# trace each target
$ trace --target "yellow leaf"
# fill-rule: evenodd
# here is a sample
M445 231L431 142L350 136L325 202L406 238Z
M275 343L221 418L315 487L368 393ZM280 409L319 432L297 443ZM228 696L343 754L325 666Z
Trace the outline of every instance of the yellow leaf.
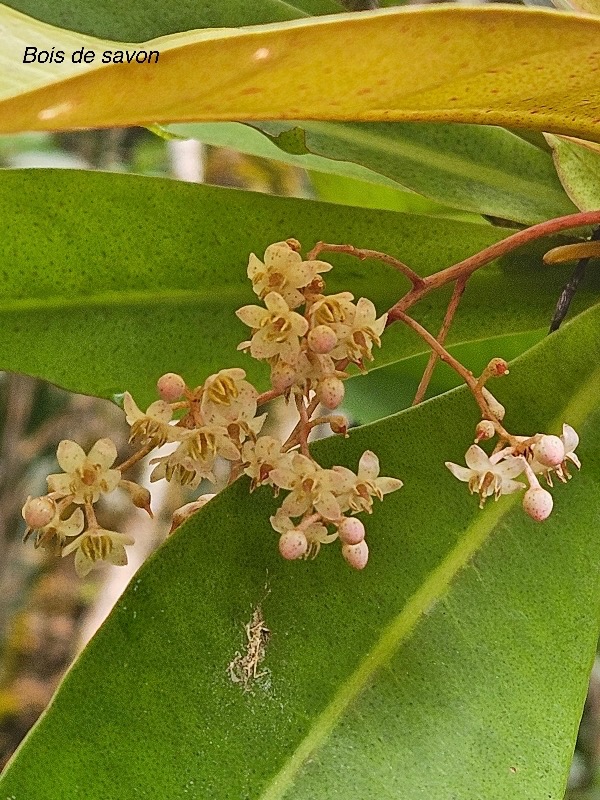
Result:
M0 132L134 125L183 121L292 119L365 120L421 120L487 123L558 132L600 142L600 18L533 8L432 6L338 15L246 28L187 32L135 46L100 41L54 29L0 6L0 26L4 28L3 49L12 59L0 61ZM39 41L66 50L63 64L21 64L24 44L40 47ZM159 63L101 65L103 51L159 50ZM97 52L93 64L71 64L70 57L74 43Z

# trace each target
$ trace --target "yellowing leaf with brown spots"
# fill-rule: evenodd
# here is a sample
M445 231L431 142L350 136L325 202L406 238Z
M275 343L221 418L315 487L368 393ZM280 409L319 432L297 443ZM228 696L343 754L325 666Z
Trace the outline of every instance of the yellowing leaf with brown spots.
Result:
M141 48L85 38L84 46L97 52L94 64L75 65L70 62L74 35L43 25L2 6L0 10L4 54L0 62L0 132L194 121L287 119L424 120L486 123L553 131L600 142L600 18L540 9L509 7L443 7L405 8L313 18L238 29L215 29L179 34L152 41ZM65 62L58 65L21 64L23 46L50 42L58 47L65 41ZM159 63L101 64L103 51L159 50Z

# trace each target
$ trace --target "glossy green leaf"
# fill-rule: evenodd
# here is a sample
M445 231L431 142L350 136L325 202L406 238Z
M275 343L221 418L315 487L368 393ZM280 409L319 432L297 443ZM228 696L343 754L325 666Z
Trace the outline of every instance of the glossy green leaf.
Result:
M310 171L309 175L316 199L352 206L398 211L404 213L448 217L476 223L486 223L481 216L449 207L410 191L348 177L321 172Z
M256 300L245 272L250 251L261 255L268 244L293 236L307 249L320 239L379 249L398 256L425 275L455 262L502 238L508 231L483 225L282 198L144 177L60 170L25 170L0 173L0 214L4 232L0 249L0 367L42 377L73 390L108 397L128 389L142 402L152 400L154 382L165 370L183 373L192 385L225 365L245 367L252 379L265 386L265 373L260 364L235 349L249 330L234 317L236 308ZM564 266L544 267L541 260L544 250L563 239L522 250L482 270L470 281L448 341L455 343L512 331L530 330L547 324L565 278ZM371 298L382 313L408 288L402 276L383 264L336 256L330 260L337 266L326 280L329 292L347 290ZM377 355L377 365L424 351L421 342L410 330L396 326L385 334L385 346ZM448 296L441 291L424 303L419 318L434 331L439 326ZM578 293L573 310L578 312L599 297L600 277L595 270Z
M490 126L389 123L356 123L299 122L295 123L261 123L260 128L285 150L289 145L285 137L297 129L308 153L337 160L336 164L352 161L394 180L399 184L436 201L460 209L529 224L576 211L561 186L549 155L520 137L504 129Z
M322 462L354 465L365 448L372 448L380 454L383 473L403 476L406 487L387 498L367 524L372 557L364 573L354 573L344 564L335 545L326 547L314 562L288 563L279 558L267 517L275 505L265 490L248 497L246 482L238 481L172 537L137 575L102 629L70 672L52 704L0 779L1 796L15 800L133 800L140 798L284 800L447 800L562 799L598 634L600 549L596 492L600 471L600 309L596 307L539 344L514 364L498 395L507 407L506 423L514 432L557 431L566 419L581 432L582 473L554 489L555 511L542 526L525 517L514 494L479 510L475 498L442 466L445 459L459 460L470 442L477 415L472 399L460 389L372 426L352 431L349 440L331 439L314 448ZM271 634L261 676L248 694L229 679L228 664L245 645L244 626L259 603Z
M374 370L365 375L356 375L345 383L344 410L348 411L354 424L368 424L400 411L411 406L428 360L428 354L423 353ZM542 329L502 335L463 343L448 348L453 355L476 375L480 375L493 357L501 357L508 361L520 355L542 339L548 333L546 328ZM438 361L426 397L433 397L460 385L462 379L448 366ZM498 384L494 382L495 386L489 386L494 391Z
M586 142L568 137L561 137L547 134L546 138L553 148L554 160L559 177L569 196L580 210L593 210L600 209L600 145L590 142Z
M182 33L145 43L141 63L125 63L124 49L137 60L141 48L104 40L86 44L98 54L94 62L82 65L70 63L74 34L46 26L3 6L0 11L4 37L0 65L0 131L51 130L176 122L283 119L468 122L523 127L572 135L592 140L600 138L597 68L600 45L600 18L521 7L455 7L403 8L311 18L240 29L212 29ZM61 47L64 36L66 58L62 64L23 64L23 42ZM105 51L109 62L118 50L124 63L102 64Z
M193 0L182 0L166 3L162 0L128 0L126 15L122 3L117 0L55 0L51 3L34 0L10 0L6 5L51 25L69 29L100 38L134 42L142 42L156 37L187 30L206 28L234 27L289 20L315 14L330 14L344 11L343 5L335 0L263 0L259 3L242 0L204 0L200 3Z

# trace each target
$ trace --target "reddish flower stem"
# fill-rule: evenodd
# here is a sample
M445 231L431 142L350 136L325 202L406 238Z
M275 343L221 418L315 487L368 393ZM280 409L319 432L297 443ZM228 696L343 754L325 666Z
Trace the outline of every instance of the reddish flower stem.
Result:
M467 283L468 278L466 276L457 280L441 327L437 337L439 344L443 345ZM416 405L421 402L424 398L439 356L435 350L432 350L429 359L418 387L412 405Z
M318 242L312 250L307 254L307 260L315 260L321 252L335 252L344 253L355 257L361 260L365 260L369 258L379 260L393 267L402 273L410 280L414 287L421 287L424 283L424 279L405 264L397 259L385 253L369 249L361 248L346 244L331 244L323 242Z
M511 235L460 262L423 279L421 286L415 286L391 308L388 314L388 324L399 318L398 314L407 310L431 291L463 277L467 278L478 269L524 245L542 238L573 228L600 224L600 211L588 211L560 217L535 225Z

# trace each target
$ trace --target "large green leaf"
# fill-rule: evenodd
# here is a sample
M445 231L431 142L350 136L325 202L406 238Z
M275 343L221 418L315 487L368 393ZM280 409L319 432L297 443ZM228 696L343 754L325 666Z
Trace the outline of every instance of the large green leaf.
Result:
M6 5L51 25L66 28L96 37L123 41L140 42L156 37L187 30L205 28L234 27L289 20L313 14L329 14L344 11L343 5L335 0L263 0L259 3L242 0L205 0L201 3L190 0L166 3L162 0L129 0L125 14L122 2L114 0L54 0L51 4L37 0L10 0Z
M173 122L284 119L316 119L374 121L416 120L470 122L523 127L573 135L592 140L600 138L600 102L595 71L588 66L596 63L600 52L600 18L530 8L488 7L453 7L405 8L311 18L240 29L210 29L179 34L148 42L143 52L157 51L151 62L102 65L103 51L141 50L101 40L84 43L98 54L91 64L71 64L74 34L46 26L5 7L0 7L3 41L0 81L0 131L50 130ZM24 41L65 48L64 63L22 64Z
M596 306L514 363L498 394L508 409L506 423L515 431L557 430L564 419L581 431L582 473L555 489L555 512L542 526L524 516L514 495L482 510L443 466L444 458L458 460L471 440L477 414L472 399L460 389L369 427L352 431L349 440L327 440L316 449L324 463L354 464L368 446L381 455L383 473L403 476L406 487L387 498L367 524L372 557L364 573L352 573L331 545L312 563L283 563L267 518L274 505L266 491L248 497L245 480L223 493L175 535L138 573L108 620L67 677L53 703L0 779L1 796L17 800L137 800L141 797L184 799L323 800L449 800L561 799L598 636L600 543L597 533L597 483L600 476L600 309ZM271 635L263 666L268 671L249 694L230 681L226 667L244 643L243 627L259 603Z
M0 173L0 217L3 226L0 250L0 367L36 375L77 391L109 397L128 389L142 401L151 399L155 379L166 370L181 371L192 384L225 365L242 366L264 386L264 372L255 361L235 349L249 331L234 317L236 308L256 301L245 273L249 252L261 255L268 244L294 235L307 249L320 239L380 249L403 259L423 274L436 271L502 238L508 231L483 225L275 197L143 177L58 170L25 170ZM470 282L448 341L459 342L547 325L564 279L564 266L542 266L543 245L525 249L482 270ZM337 266L327 278L328 291L348 290L371 298L383 313L409 288L402 276L383 264L336 256L331 259ZM409 330L394 325L385 335L385 344L375 363L382 364L424 351L420 340ZM434 330L439 326L448 293L439 292L427 299L419 318ZM576 312L598 297L600 278L594 271L576 299Z
M337 164L352 161L394 180L408 188L444 204L474 212L531 224L553 217L575 212L575 207L564 191L556 174L550 155L507 130L491 126L394 123L355 123L300 122L296 123L263 123L259 126L285 149L291 131L298 131L308 152L331 159L338 159ZM180 129L193 131L196 126L175 126Z

